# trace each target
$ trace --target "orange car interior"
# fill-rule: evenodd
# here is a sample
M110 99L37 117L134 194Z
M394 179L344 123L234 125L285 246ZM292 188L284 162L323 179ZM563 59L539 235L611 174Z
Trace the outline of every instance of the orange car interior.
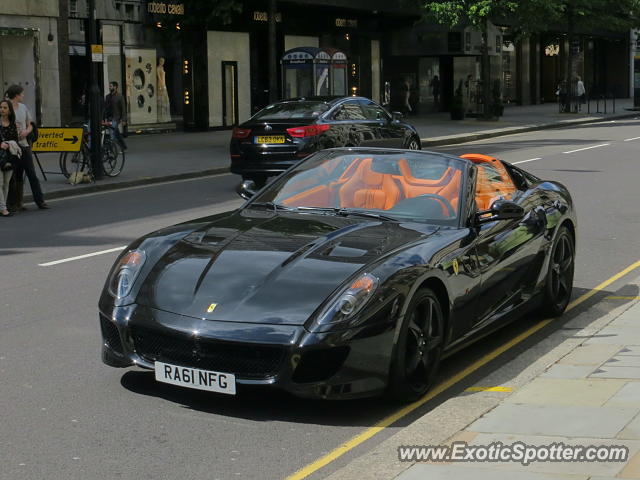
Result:
M478 172L475 197L477 209L481 211L490 209L493 202L499 198L509 199L512 198L517 189L505 167L499 160L494 157L480 154L465 154L460 157L473 161L476 164Z
M408 163L405 159L400 159L397 163L396 173L385 173L378 171L380 166L376 167L374 158L355 158L342 174L339 179L326 185L318 185L290 196L282 202L286 205L300 205L324 207L329 206L336 206L334 199L339 201L339 207L389 210L402 200L408 198L412 198L425 194L434 194L442 196L450 202L454 210L457 210L458 200L462 171L453 167L448 167L439 179L422 179L414 177ZM444 203L442 207L444 215L450 215Z
M393 207L403 196L399 186L391 174L375 172L372 168L373 159L367 158L361 161L357 169L348 181L339 189L340 207L351 208L379 209L387 210Z

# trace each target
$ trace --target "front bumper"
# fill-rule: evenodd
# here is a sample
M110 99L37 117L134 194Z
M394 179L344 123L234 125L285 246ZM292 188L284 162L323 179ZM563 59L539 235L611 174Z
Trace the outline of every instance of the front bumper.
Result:
M335 332L310 333L303 326L252 324L248 323L202 320L140 306L133 305L125 307L113 307L110 312L99 311L102 334L102 359L105 364L115 367L137 366L153 370L155 360L177 365L234 374L239 388L243 385L262 385L287 391L299 397L314 398L351 398L376 395L382 392L386 386L393 342L394 322Z

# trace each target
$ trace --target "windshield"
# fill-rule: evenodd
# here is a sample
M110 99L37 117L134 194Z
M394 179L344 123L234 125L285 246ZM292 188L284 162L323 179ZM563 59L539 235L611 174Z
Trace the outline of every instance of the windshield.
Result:
M333 214L340 210L376 213L389 220L424 222L457 227L460 206L464 161L451 157L419 152L382 152L365 151L361 152L325 151L313 155L275 182L256 198L254 202L271 202L276 205L307 212L317 209L318 213Z
M294 102L286 102L273 104L266 107L254 115L253 120L264 119L284 119L307 118L315 118L328 110L329 106L323 102L305 102L298 101Z

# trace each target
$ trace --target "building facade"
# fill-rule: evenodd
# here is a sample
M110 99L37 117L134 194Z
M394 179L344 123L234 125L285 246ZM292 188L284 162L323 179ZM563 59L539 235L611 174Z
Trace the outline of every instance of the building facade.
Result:
M37 2L2 2L0 9L0 84L4 93L11 84L21 85L25 90L25 103L41 125L56 126L61 124L60 106L61 92L59 81L60 76L59 57L59 0L41 0Z
M87 119L90 65L97 65L101 95L107 94L109 82L118 82L127 106L127 119L131 131L228 128L249 118L254 112L268 104L271 97L270 66L269 1L243 0L241 10L223 19L216 17L199 18L184 0L95 0L98 37L95 47L88 43L89 0L43 0L36 2L4 2L0 7L0 82L5 89L11 83L22 84L27 91L27 101L42 125L62 125ZM289 76L283 74L281 59L286 52L297 47L314 47L343 54L346 92L372 98L391 109L423 114L447 109L456 89L462 92L467 113L472 114L480 111L480 33L468 27L449 28L420 22L420 13L397 3L378 0L277 0L275 16L275 49L277 65L276 99L298 94ZM497 88L504 103L532 104L557 100L555 92L564 75L567 54L573 54L573 76L581 75L590 95L628 96L634 87L633 66L636 51L629 33L579 32L571 46L563 32L551 32L525 39L514 40L508 25L490 25L488 38L492 89Z

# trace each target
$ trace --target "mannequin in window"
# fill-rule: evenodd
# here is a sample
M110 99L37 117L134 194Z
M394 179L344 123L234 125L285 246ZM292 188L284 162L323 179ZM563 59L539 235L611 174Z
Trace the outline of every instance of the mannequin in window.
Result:
M159 56L157 68L157 96L158 118L158 122L163 123L170 122L171 120L169 99L166 84L166 74L164 68L165 58Z

